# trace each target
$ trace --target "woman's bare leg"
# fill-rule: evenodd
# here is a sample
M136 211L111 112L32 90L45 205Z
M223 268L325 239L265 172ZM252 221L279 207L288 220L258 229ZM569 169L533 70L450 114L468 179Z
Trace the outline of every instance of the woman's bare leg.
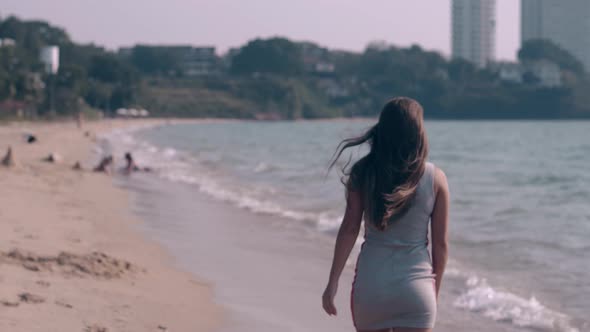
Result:
M391 328L391 329L371 330L357 330L357 332L432 332L432 329L428 328Z
M394 332L432 332L432 329L428 328L395 328L390 331Z

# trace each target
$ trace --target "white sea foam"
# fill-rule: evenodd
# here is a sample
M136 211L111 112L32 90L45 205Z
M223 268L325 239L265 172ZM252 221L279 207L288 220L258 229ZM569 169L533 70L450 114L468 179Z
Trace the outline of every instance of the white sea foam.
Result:
M318 226L319 230L326 232L336 232L338 229L342 220L343 216L325 213L318 215Z
M175 149L171 148L167 148L163 150L163 155L168 158L172 158L176 156L177 156L178 152Z
M228 202L238 207L257 213L270 214L299 221L313 221L320 231L332 231L337 226L334 217L324 213L312 213L288 209L270 199L266 199L259 194L256 189L229 183L224 184L222 179L211 172L212 167L206 162L197 160L181 151L171 148L158 148L143 141L139 141L132 137L133 131L119 131L111 133L107 138L118 150L119 154L125 151L133 151L137 157L138 161L155 169L160 177L175 182L181 182L196 185L200 191L222 201ZM261 162L255 169L259 172L264 172L275 168ZM277 192L272 188L266 188L267 197L271 197L273 192Z
M257 173L261 173L266 172L272 169L272 168L269 164L262 162L261 162L254 168L254 172Z
M485 279L479 278L475 276L470 276L466 281L467 290L463 293L454 301L454 305L459 308L479 313L496 321L506 322L521 327L531 328L543 331L578 332L580 331L571 325L569 318L565 315L547 308L534 297L527 299L507 291L500 291L490 286ZM460 275L459 271L453 271L455 275Z
M222 201L228 202L238 207L257 213L271 214L299 221L312 220L322 223L325 218L323 214L316 214L293 210L285 208L270 200L260 197L254 189L241 186L221 185L222 181L214 176L208 168L206 164L194 159L173 148L163 148L158 149L148 144L142 143L126 137L132 134L119 132L109 136L111 141L116 140L120 151L133 150L142 162L157 170L157 174L164 179L176 182L181 182L196 185L200 191ZM197 166L200 164L205 164L205 168ZM274 189L270 188L267 192L272 193ZM321 226L322 231L327 227Z

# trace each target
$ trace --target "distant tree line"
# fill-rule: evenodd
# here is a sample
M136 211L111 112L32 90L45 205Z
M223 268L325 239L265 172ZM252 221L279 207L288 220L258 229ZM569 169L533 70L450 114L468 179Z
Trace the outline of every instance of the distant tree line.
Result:
M0 114L3 101L17 101L33 107L37 115L44 116L49 109L48 84L55 84L55 104L58 115L67 115L86 109L100 110L110 115L119 107L147 106L154 115L195 117L200 116L276 119L312 118L346 116L374 116L389 97L403 95L418 99L425 107L427 117L448 118L539 118L590 117L589 80L581 62L569 53L548 41L540 40L527 42L519 52L520 62L546 60L559 66L564 83L557 87L541 87L533 79L518 83L504 81L494 70L478 68L466 61L446 59L438 53L424 50L418 46L402 48L382 43L372 43L361 53L330 50L314 44L294 42L284 38L255 39L215 60L216 74L197 76L186 75L182 47L164 47L137 45L123 55L93 44L76 44L64 30L41 21L22 21L13 16L0 21L0 39L14 39L14 46L0 46ZM39 60L39 51L46 45L60 46L61 65L56 77L46 75Z
M86 107L106 110L124 106L133 102L140 80L139 72L133 65L122 60L114 53L92 44L83 45L74 43L63 29L55 27L41 21L22 21L13 17L0 21L0 38L14 40L14 45L0 47L0 100L20 100L34 106L38 115L44 115L49 109L49 84L55 84L55 108L58 113L64 115L77 112ZM50 77L44 73L39 56L41 47L54 44L60 48L60 67L56 77Z

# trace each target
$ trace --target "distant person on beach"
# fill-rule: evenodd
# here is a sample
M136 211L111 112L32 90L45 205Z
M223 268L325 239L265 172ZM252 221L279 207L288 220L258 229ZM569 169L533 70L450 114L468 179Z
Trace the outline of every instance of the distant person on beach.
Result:
M113 164L114 163L114 159L112 155L111 155L104 157L101 161L93 170L93 171L98 172L103 172L109 174L113 173L112 172Z
M30 144L37 142L37 140L36 136L35 136L31 134L26 134L25 137L26 142Z
M339 147L330 168L334 166L344 150L369 142L370 152L345 171L348 176L346 183L347 206L338 234L328 283L322 297L323 308L330 315L336 315L337 311L334 302L340 276L357 238L363 221L365 232L364 241L357 260L355 280L352 287L351 304L354 324L358 332L431 332L435 324L439 292L448 256L448 229L449 191L445 174L432 163L427 162L428 144L423 122L423 109L417 101L403 97L391 99L382 109L378 123L361 136L344 140ZM428 234L431 227L432 256L428 249Z
M151 171L151 168L147 167L140 168L135 162L130 152L127 152L124 157L126 161L126 165L124 169L125 172L128 173L140 171L149 172Z
M76 121L77 127L78 129L82 129L84 121L84 117L82 112L77 112L76 115Z

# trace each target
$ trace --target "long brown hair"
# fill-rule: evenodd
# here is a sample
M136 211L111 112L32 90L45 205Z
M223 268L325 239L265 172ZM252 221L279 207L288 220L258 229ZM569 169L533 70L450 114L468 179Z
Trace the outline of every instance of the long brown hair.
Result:
M330 166L332 168L343 152L348 148L358 146L366 142L370 143L370 152L354 164L349 172L344 165L344 172L349 175L346 184L349 190L360 191L364 197L366 209L370 220L379 229L385 229L391 220L401 216L407 212L415 196L418 184L424 172L428 153L428 144L423 121L423 108L417 101L406 97L398 97L389 101L382 109L378 123L361 136L344 140L339 145Z

